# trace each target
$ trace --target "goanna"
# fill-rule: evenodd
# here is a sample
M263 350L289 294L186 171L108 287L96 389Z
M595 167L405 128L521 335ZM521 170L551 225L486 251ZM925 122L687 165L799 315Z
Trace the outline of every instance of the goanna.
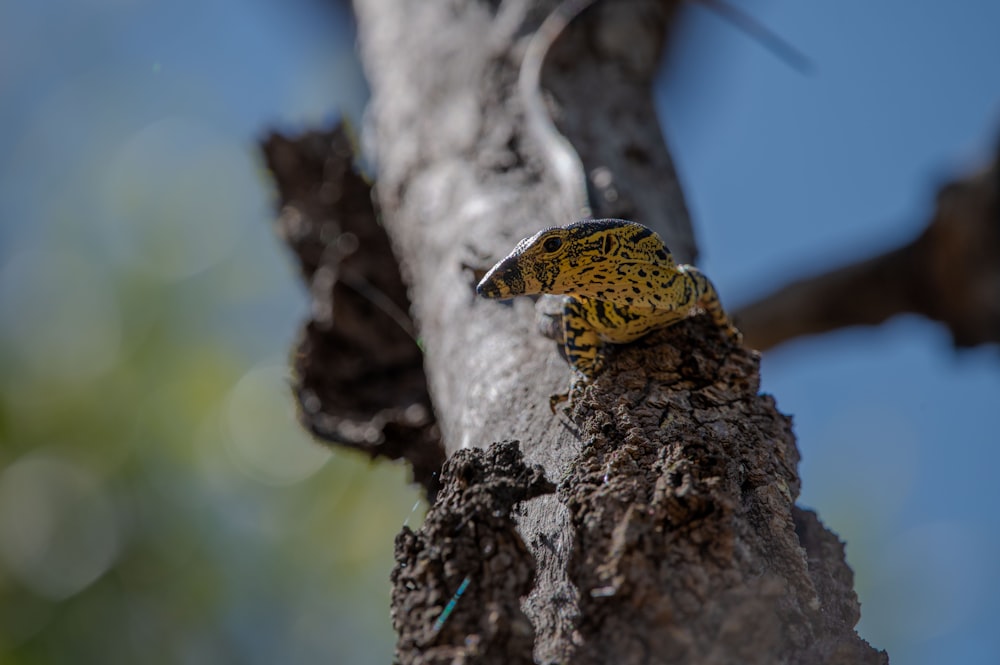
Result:
M602 368L601 346L605 343L623 344L633 341L657 329L668 327L699 311L704 311L732 338L739 340L740 334L723 310L715 288L705 275L693 266L675 263L664 243L652 230L638 223L615 219L581 221L562 227L549 228L522 240L509 255L496 264L477 285L477 294L488 298L501 299L523 295L546 294L565 295L562 320L564 349L569 363L584 381L592 379Z

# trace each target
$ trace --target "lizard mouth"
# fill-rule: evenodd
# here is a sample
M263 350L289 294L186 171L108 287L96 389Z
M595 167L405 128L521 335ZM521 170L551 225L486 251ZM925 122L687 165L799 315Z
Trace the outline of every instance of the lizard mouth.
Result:
M483 297L494 299L509 298L524 294L525 284L520 267L515 264L504 261L495 266L486 274L476 287L477 294Z
M492 282L488 282L485 278L476 286L476 291L478 295L487 298L496 298L500 297L500 291L496 284Z

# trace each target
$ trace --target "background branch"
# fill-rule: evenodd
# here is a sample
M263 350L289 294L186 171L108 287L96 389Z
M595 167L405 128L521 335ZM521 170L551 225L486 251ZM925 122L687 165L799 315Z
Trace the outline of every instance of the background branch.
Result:
M894 316L907 313L917 314L945 324L958 348L1000 342L1000 154L986 169L944 185L938 193L936 211L920 236L902 246L875 257L810 278L796 281L736 311L735 316L750 346L766 350L797 337L820 334L848 326L880 324Z

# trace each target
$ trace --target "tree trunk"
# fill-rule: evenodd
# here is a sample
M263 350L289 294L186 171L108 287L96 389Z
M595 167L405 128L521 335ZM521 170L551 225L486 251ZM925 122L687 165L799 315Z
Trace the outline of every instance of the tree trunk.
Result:
M535 230L572 221L537 143L526 131L515 81L526 41L556 4L549 2L355 0L360 44L373 95L371 137L377 158L376 201L409 291L440 440L422 411L408 423L412 450L391 454L420 460L417 474L436 497L422 528L399 535L392 612L399 638L397 657L401 663L886 663L888 658L855 635L859 608L841 543L811 512L796 508L798 454L789 421L759 389L757 354L728 341L702 316L611 352L606 369L564 414L550 414L548 397L568 386L569 371L553 343L536 333L533 307L525 298L506 305L475 298L475 275ZM652 103L651 82L677 2L635 2L599 2L568 27L548 56L543 82L563 132L577 148L590 179L596 215L632 218L657 230L681 261L694 261L696 251L686 209ZM317 379L300 399L314 432L325 434L312 416L328 407ZM439 484L427 479L442 446L447 458ZM341 442L359 428L352 424L325 435ZM405 403L384 412L405 422ZM419 407L427 397L415 387L408 398ZM413 365L401 351L396 368ZM271 143L271 169L281 167Z

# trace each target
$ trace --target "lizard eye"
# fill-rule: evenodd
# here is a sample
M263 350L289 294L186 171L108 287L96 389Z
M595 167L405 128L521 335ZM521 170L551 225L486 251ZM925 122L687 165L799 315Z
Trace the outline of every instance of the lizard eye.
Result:
M546 252L551 253L557 251L562 245L562 239L558 237L553 237L548 239L543 243L543 247Z

